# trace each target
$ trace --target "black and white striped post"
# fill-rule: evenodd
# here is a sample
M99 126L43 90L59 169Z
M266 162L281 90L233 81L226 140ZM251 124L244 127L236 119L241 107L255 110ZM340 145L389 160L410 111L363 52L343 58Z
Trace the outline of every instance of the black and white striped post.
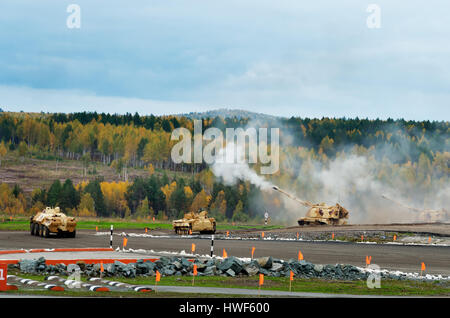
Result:
M112 250L113 235L113 225L111 225L110 234L110 247Z
M212 235L211 240L211 252L210 250L211 257L213 257L214 251L214 235Z

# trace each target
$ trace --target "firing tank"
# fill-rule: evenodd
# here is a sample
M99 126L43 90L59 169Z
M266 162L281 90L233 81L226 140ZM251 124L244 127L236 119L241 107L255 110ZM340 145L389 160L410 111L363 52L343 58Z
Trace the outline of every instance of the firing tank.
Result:
M216 231L216 222L214 218L207 217L208 213L207 211L202 211L197 213L193 212L186 213L182 219L174 220L172 224L173 224L173 228L175 232L180 235L183 234L188 234L194 232L200 232L200 234L214 234Z
M434 223L445 222L449 220L449 216L450 216L449 212L445 209L443 208L439 210L427 209L420 209L413 207L408 206L392 199L384 195L382 195L383 198L387 200L391 201L405 208L418 213L416 221L427 223Z
M309 208L305 216L298 219L298 223L300 226L307 225L342 225L347 224L346 220L349 216L349 212L345 208L338 204L331 206L324 204L326 203L314 204L308 201L304 201L297 198L282 190L276 186L273 186L273 189L287 196L291 199L299 203L304 206Z
M30 229L31 235L39 236L44 237L48 237L53 234L57 235L59 237L69 237L74 238L76 234L76 222L75 218L66 216L65 214L61 212L59 207L52 208L46 207L43 211L39 212L34 216L30 218Z

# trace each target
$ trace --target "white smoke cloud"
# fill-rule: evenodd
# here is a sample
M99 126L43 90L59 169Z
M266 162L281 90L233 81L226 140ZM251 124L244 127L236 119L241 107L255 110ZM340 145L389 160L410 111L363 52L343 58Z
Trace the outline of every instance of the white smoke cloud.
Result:
M388 213L390 209L382 208L383 203L382 194L389 194L393 195L394 191L374 178L374 168L365 156L351 155L348 157L338 157L331 161L327 167L322 166L320 170L316 170L313 176L320 185L320 196L329 204L339 203L349 210L350 214L349 223L375 223L400 222L404 217L404 215Z
M289 141L296 140L289 131L283 130L282 162L279 175L267 175L266 178L260 176L244 161L245 149L230 143L220 151L217 161L211 167L212 172L227 185L234 185L240 180L247 181L256 186L262 191L261 195L254 197L250 203L259 210L269 210L272 219L291 225L296 224L296 220L306 214L308 208L280 193L273 191L271 187L276 186L300 199L314 204L323 203L332 206L338 203L349 211L348 224L374 224L423 222L423 210L428 209L443 210L450 206L450 185L446 177L438 181L432 180L426 191L421 185L416 186L402 181L404 177L399 178L399 174L405 173L402 167L394 164L397 153L409 154L413 151L408 143L400 144L394 150L379 145L377 149L361 153L352 146L347 147L334 158L327 160L311 159L310 154L301 156ZM236 154L236 160L230 164L225 161L227 150L234 147ZM387 154L386 161L375 160L375 157L383 158ZM281 205L274 203L277 197ZM383 195L393 200L386 200ZM261 124L252 124L257 127ZM417 167L413 165L414 172ZM391 163L389 158L394 158Z
M258 175L254 170L250 168L245 158L245 149L241 146L235 143L228 143L225 147L221 149L216 157L215 162L212 164L211 169L215 176L221 178L226 185L231 185L235 184L240 180L247 181L263 190L269 190L273 185L264 178ZM228 160L227 155L228 154L235 152L235 157L233 161Z

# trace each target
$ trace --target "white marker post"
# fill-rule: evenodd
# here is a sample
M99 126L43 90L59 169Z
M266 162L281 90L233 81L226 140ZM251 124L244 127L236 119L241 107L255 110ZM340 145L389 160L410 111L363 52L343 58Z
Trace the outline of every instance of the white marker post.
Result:
M113 225L111 225L110 234L110 247L112 250L113 235Z
M214 235L212 235L211 240L211 245L210 256L213 257L214 245Z

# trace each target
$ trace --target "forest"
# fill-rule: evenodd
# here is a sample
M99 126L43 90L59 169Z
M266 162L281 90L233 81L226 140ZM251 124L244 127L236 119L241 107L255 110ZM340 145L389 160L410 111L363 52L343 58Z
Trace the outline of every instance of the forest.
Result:
M185 212L207 209L218 218L231 220L244 221L262 215L265 204L272 209L282 209L282 204L277 197L271 194L262 194L260 189L244 179L235 184L225 184L213 174L207 164L176 164L172 162L170 154L174 141L170 141L171 133L175 128L184 127L193 132L193 120L184 116L146 116L80 112L68 114L22 113L1 112L0 117L0 173L2 169L2 159L7 156L17 158L17 165L25 158L34 158L44 160L73 160L81 162L87 167L93 162L114 168L117 174L117 180L102 180L101 175L94 180L73 184L71 180L55 180L48 189L36 188L29 194L23 192L18 185L0 184L0 211L9 214L30 214L46 206L60 205L69 214L84 216L153 217L173 219ZM203 118L203 130L214 126L220 129L242 127L280 127L280 171L267 177L271 182L286 187L306 198L318 201L323 194L316 189L321 186L312 172L322 172L333 167L337 160L353 156L363 157L373 180L397 190L402 197L416 200L424 205L430 204L430 196L438 189L447 189L450 175L450 126L448 121L412 121L398 120L330 118L313 119L296 117L286 118L266 118L259 120L235 117ZM131 167L148 171L148 176L129 179L126 171ZM164 171L192 172L192 178L168 178ZM262 199L263 204L253 204L258 198ZM440 204L447 203L445 195ZM155 175L155 170L163 172Z

